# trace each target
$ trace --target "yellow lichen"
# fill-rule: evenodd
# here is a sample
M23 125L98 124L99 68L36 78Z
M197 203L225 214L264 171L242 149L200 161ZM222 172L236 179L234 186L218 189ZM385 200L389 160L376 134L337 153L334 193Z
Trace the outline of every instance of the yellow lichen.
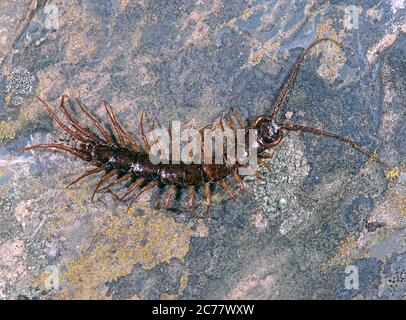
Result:
M15 137L16 133L14 129L11 125L11 124L5 121L1 121L0 124L0 144L2 144L5 140L12 139Z
M406 170L406 165L403 164L397 168L395 168L386 173L386 178L390 181L389 188L387 195L387 209L393 209L400 210L401 214L406 216L406 198L404 194L404 188L401 187L402 183L399 183L399 179L402 174L405 174Z
M6 65L3 69L3 73L6 78L7 76L7 78L11 76L11 72L12 73L10 68L7 66Z
M364 174L369 166L378 159L378 149L375 149L373 153L370 155L368 159L361 168L360 172L362 176L363 173Z
M350 264L353 259L360 254L358 249L357 241L354 236L350 236L345 239L341 241L338 249L338 253L334 256L322 266L322 270L332 265L341 265L345 266ZM361 253L362 256L364 254L362 253Z
M182 295L188 283L188 273L186 272L184 272L181 277L180 281L180 285L178 291L178 296Z
M7 140L15 138L17 132L27 127L27 122L30 121L35 118L35 114L31 108L27 108L22 108L17 117L14 121L1 121L0 124L0 144Z
M243 12L241 18L243 19L241 20L247 21L249 17L250 17L252 13L251 14L251 10L250 8L246 8Z
M400 178L399 177L399 170L395 168L395 169L390 170L392 171L387 172L386 177L388 179Z
M78 250L80 257L72 261L68 261L60 267L63 271L61 275L61 290L56 298L71 298L75 299L98 298L105 298L107 289L105 282L110 282L130 273L134 265L139 263L145 269L150 269L161 263L170 263L171 259L176 258L182 261L189 250L189 244L191 237L207 235L207 229L202 221L192 221L187 224L177 223L173 218L162 212L148 209L143 215L138 215L131 209L129 215L114 215L110 216L104 227L99 233L93 245L87 250ZM184 276L181 280L180 287L186 286Z
M9 106L11 102L11 95L12 94L8 93L5 98L6 105Z
M323 53L323 55L320 59L320 65L317 72L319 76L325 79L331 83L334 82L337 77L339 69L344 65L346 58L345 51L336 45L329 43L322 43L316 47L312 50L312 54L317 54ZM346 34L345 31L342 30L338 32L332 27L334 20L332 19L328 19L318 26L316 32L316 39L328 37L341 43Z

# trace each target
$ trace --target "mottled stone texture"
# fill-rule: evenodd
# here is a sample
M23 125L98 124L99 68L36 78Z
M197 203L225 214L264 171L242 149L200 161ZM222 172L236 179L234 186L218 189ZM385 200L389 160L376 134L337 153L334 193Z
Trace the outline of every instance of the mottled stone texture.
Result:
M58 299L63 298L190 299L205 298L396 299L405 298L406 242L405 154L406 150L405 109L406 4L404 0L330 1L249 1L203 0L199 1L59 0L4 0L0 5L0 298ZM138 120L141 109L165 122L171 120L194 121L201 126L211 122L230 106L238 107L246 118L268 112L295 58L316 38L329 35L352 49L345 51L322 43L306 59L279 119L321 128L352 137L371 151L375 150L392 168L385 170L336 140L305 134L288 133L269 162L274 170L261 181L246 178L247 191L233 202L218 191L210 218L204 218L201 209L193 215L185 211L184 194L168 211L152 209L151 193L144 195L134 210L126 214L126 203L118 203L108 194L100 194L92 204L89 197L97 178L90 178L72 189L64 189L65 185L87 168L86 164L65 154L46 152L15 153L17 149L33 143L51 141L64 136L33 95L40 95L56 107L62 93L80 97L98 118L108 123L100 103L104 99L113 105L119 119L129 131L138 134ZM358 270L358 286L345 287L348 265ZM77 107L72 102L71 107L83 122Z

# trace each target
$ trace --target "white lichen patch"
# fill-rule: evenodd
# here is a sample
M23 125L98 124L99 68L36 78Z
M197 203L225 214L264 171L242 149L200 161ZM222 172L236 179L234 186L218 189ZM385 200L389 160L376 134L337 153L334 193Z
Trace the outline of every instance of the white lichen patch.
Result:
M269 162L273 171L269 173L263 173L267 179L250 184L253 190L253 195L259 202L264 204L262 207L262 211L265 221L274 219L282 214L285 218L280 227L280 232L285 235L291 230L305 221L310 217L311 212L305 210L299 202L297 196L297 191L310 171L310 168L304 155L304 147L297 134L291 134L283 140L279 146L273 150L274 157ZM264 228L264 221L259 217L255 217L252 222L257 225L259 229ZM248 181L252 178L246 178Z

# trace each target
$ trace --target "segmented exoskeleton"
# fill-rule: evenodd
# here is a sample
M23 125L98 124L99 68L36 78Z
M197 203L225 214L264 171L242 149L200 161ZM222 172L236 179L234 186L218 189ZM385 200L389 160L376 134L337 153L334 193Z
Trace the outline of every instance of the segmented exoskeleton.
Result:
M144 127L144 120L145 112L141 113L140 121L141 139L136 139L124 130L118 121L112 109L107 103L103 101L106 112L115 131L116 137L109 135L106 130L86 109L82 102L78 98L76 101L82 111L99 131L98 135L81 125L65 107L66 96L62 95L60 104L60 108L70 126L64 123L61 119L43 99L38 98L59 126L69 135L77 141L77 145L73 147L60 143L38 144L27 147L22 150L26 151L36 149L52 149L66 152L91 164L94 168L86 172L70 183L68 187L93 174L104 173L93 192L92 200L98 192L110 190L115 197L121 201L125 200L135 192L139 190L129 203L128 209L143 192L161 185L167 186L166 194L163 208L168 208L172 197L177 188L188 188L188 206L191 211L195 210L194 202L195 192L202 187L207 204L207 213L212 203L211 184L218 183L231 197L235 196L228 179L233 179L239 189L244 191L244 185L238 169L248 165L237 162L219 164L205 163L155 164L151 162L148 153L151 147L146 135ZM267 165L265 159L271 156L267 151L281 142L284 130L303 131L334 138L343 142L379 163L386 166L385 162L376 157L372 157L371 153L350 138L317 129L289 123L277 123L276 118L297 76L301 62L313 47L322 42L330 42L342 48L346 47L332 39L324 38L315 41L300 54L292 68L275 102L271 113L258 116L247 122L242 119L238 111L229 112L225 117L221 117L218 124L223 130L226 125L234 131L241 128L247 130L246 141L246 147L250 143L248 137L248 129L257 129L256 147L259 164ZM125 182L130 183L123 195L118 196L111 188ZM255 172L256 177L260 177L259 173ZM167 129L171 135L171 128Z

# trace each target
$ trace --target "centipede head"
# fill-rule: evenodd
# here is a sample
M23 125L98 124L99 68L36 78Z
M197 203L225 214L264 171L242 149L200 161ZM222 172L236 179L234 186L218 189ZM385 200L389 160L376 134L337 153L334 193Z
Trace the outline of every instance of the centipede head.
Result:
M249 127L251 129L257 129L257 142L258 144L257 149L259 153L267 149L275 147L276 145L280 143L283 137L283 133L280 127L275 121L274 119L269 116L265 115L261 115L253 119Z

